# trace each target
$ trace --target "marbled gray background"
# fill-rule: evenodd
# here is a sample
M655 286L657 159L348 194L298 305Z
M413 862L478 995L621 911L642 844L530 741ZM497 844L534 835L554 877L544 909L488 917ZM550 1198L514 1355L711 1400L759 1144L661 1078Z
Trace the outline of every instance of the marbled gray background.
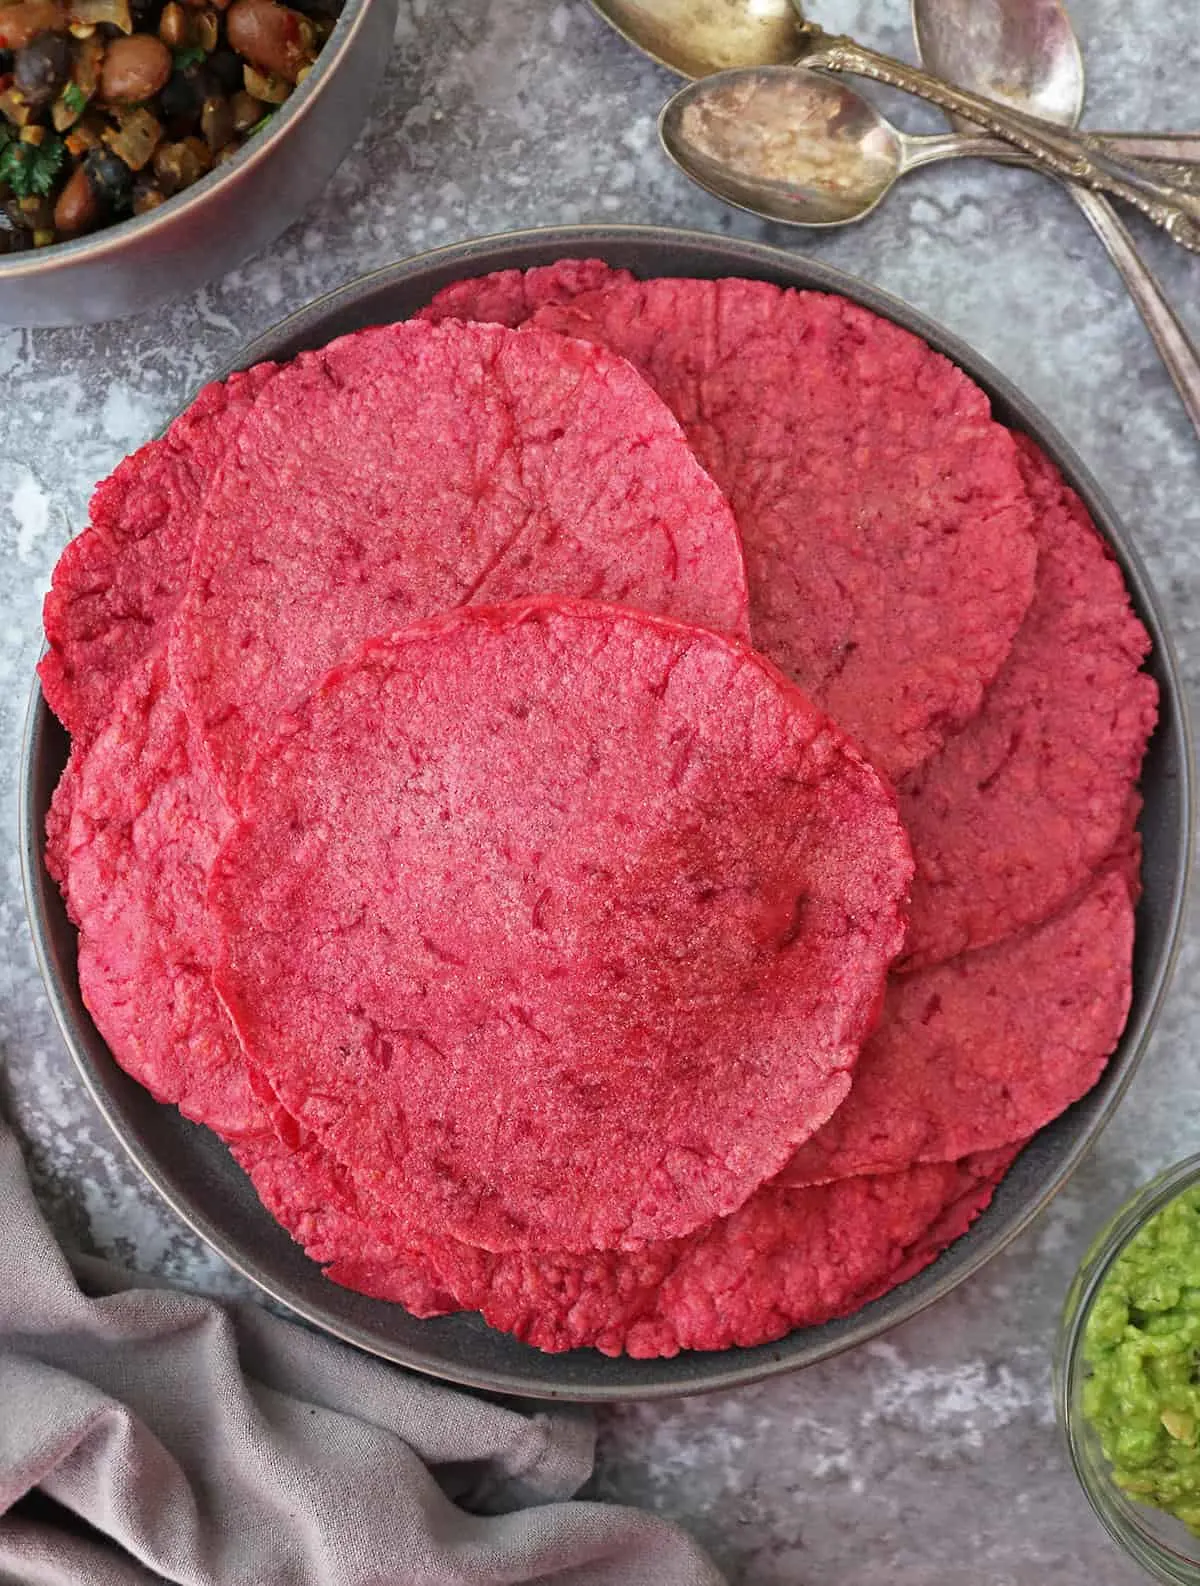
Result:
M630 51L577 0L402 0L397 52L368 130L320 203L264 257L178 306L143 319L87 331L0 331L0 731L11 825L21 722L38 639L39 603L59 547L83 522L90 485L162 422L210 370L285 312L361 271L435 244L515 227L583 220L641 220L729 231L807 250L898 293L972 342L1036 400L1084 455L1133 531L1163 596L1192 686L1200 680L1200 451L1131 305L1081 217L1063 193L1029 174L969 164L917 173L866 226L813 239L754 224L698 194L657 154L653 126L671 79ZM1048 1389L1049 1351L1061 1295L1091 1229L1145 1175L1200 1146L1195 1104L1200 936L1193 928L1168 1009L1143 1070L1119 1115L1069 1189L1026 1237L946 1302L874 1346L793 1378L722 1396L604 1412L598 1491L679 1518L707 1543L734 1581L795 1586L1045 1586L1122 1586L1141 1577L1111 1546L1077 1491L1056 1437ZM4 1100L30 1144L45 1202L59 1226L140 1267L220 1288L235 1280L141 1185L87 1099L52 1026L28 945L12 842L0 892L0 999ZM1191 0L1071 0L1088 61L1092 126L1189 126L1200 72L1200 11ZM906 0L822 0L820 19L906 52ZM1139 227L1147 252L1200 335L1200 262Z

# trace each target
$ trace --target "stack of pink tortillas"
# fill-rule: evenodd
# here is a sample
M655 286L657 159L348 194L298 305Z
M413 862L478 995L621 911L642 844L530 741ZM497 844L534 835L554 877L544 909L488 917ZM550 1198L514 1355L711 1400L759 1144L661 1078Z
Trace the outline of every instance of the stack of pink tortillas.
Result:
M1139 768L1157 708L1144 634L1106 545L1046 457L992 420L983 393L918 339L842 299L737 280L640 282L591 260L452 286L416 322L376 328L214 386L97 490L89 528L63 553L47 603L43 688L73 739L49 821L47 859L78 926L82 994L118 1062L157 1096L225 1137L268 1208L337 1282L428 1315L467 1309L538 1347L651 1356L759 1343L854 1310L916 1273L968 1228L1025 1141L1093 1085L1119 1038L1130 1000Z

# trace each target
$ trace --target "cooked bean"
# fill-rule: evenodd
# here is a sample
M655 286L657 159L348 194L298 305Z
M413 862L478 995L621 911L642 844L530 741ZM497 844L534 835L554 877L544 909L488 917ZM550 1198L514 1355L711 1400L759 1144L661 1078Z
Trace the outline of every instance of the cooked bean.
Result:
M179 142L161 145L154 156L154 172L160 188L169 197L191 185L212 168L212 157L206 144L197 138L189 137Z
M233 50L223 44L210 55L206 63L206 68L223 91L228 95L234 95L242 86L242 62Z
M208 54L215 50L220 36L220 20L216 10L204 9L193 19L192 34L196 44Z
M161 116L167 124L173 137L183 136L195 126L200 117L206 99L204 76L198 68L190 67L183 72L175 72L160 94L158 108Z
M62 35L48 32L40 34L16 52L13 71L15 84L28 105L39 108L50 104L58 95L70 77L72 62L72 52L68 39Z
M244 133L257 124L267 112L268 106L243 90L234 94L231 100L234 130L239 133Z
M209 97L205 102L200 116L200 130L209 148L215 155L229 143L234 134L234 113L229 100L223 95Z
M61 32L65 26L64 14L54 0L22 0L22 3L0 7L0 49L17 50L30 43L40 32Z
M311 59L312 32L310 24L297 12L272 0L235 0L227 15L227 36L232 47L253 65L266 74L279 76L294 84L298 73Z
M188 39L190 24L183 6L176 0L171 0L163 9L159 23L159 37L170 48L177 49L185 46Z
M55 229L65 237L81 236L95 228L101 217L101 208L85 165L80 165L73 173L57 199L53 215Z
M136 34L131 36L118 38L109 45L102 65L100 84L102 97L110 104L138 104L149 100L165 86L172 72L172 57L169 49L161 40L147 34Z
M128 165L116 154L107 149L99 148L88 153L82 168L86 170L98 200L109 213L119 213L127 209L134 182L133 174Z
M138 215L143 214L162 205L165 201L165 196L154 179L144 173L135 184L133 198L133 214Z

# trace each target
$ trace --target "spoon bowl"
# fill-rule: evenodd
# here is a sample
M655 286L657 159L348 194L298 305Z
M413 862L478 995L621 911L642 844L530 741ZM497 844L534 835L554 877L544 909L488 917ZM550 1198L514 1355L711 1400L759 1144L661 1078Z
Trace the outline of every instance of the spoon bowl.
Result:
M690 178L727 203L782 222L820 228L859 221L879 204L904 168L904 138L866 98L841 82L786 65L723 73L719 78L692 83L666 104L658 127L665 151Z
M597 13L627 40L660 64L684 77L697 78L726 70L752 66L784 64L795 60L798 50L795 14L788 0L590 0Z
M921 60L939 76L967 87L991 99L1063 127L1074 127L1082 115L1085 87L1084 61L1077 39L1061 0L1021 0L1016 6L1003 0L939 0L930 6L915 0L912 9L914 33Z
M667 154L690 179L727 204L782 223L820 229L848 224L869 216L900 177L921 166L950 158L979 157L1020 163L1022 155L977 129L930 136L906 135L844 79L789 66L762 66L721 73L688 84L669 101L659 118L660 139ZM1103 135L1103 141L1117 150L1143 155L1147 145L1159 150L1152 135ZM1176 171L1194 169L1178 162L1200 159L1200 139L1177 139L1170 150Z

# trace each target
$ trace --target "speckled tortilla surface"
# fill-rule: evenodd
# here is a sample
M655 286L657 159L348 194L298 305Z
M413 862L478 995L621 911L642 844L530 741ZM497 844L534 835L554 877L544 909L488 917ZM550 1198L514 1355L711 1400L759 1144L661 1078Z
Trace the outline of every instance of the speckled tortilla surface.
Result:
M163 649L139 662L119 693L115 711L94 742L73 763L69 811L53 836L67 880L65 897L80 934L78 960L81 993L94 1020L120 1065L157 1097L235 1141L274 1130L274 1114L254 1088L234 1032L213 990L214 925L206 903L208 869L232 820L169 674Z
M1030 507L1010 433L991 418L987 397L962 372L914 335L843 298L737 279L640 281L613 271L604 286L566 299L574 284L569 275L529 281L509 273L451 286L424 311L430 319L474 316L554 330L599 343L629 359L677 415L697 456L730 499L744 542L753 641L846 729L889 776L900 777L925 760L978 710L985 688L1003 664L1032 596L1035 556Z
M946 1161L1023 1139L1050 1122L1096 1083L1124 1028L1132 990L1133 905L1126 876L1119 864L1099 874L1080 898L1050 920L985 949L914 974L892 976L879 1028L864 1045L850 1096L829 1122L799 1149L780 1181L798 1186L864 1173L893 1171L915 1162Z
M598 603L542 601L456 612L368 646L333 672L258 760L242 788L241 817L213 865L211 899L223 941L214 979L256 1069L389 1214L405 1207L416 1226L490 1248L603 1249L680 1235L739 1206L840 1103L902 934L911 862L890 789L819 710L748 648L707 631Z
M1034 599L1003 670L992 685L977 716L899 787L901 810L914 843L917 871L904 964L916 969L999 940L1052 914L1083 887L1116 844L1157 713L1157 684L1141 668L1151 641L1132 609L1120 570L1081 502L1031 440L1018 435L1019 460L1034 504L1039 556Z
M407 1240L379 1218L365 1215L343 1173L311 1143L301 1154L255 1144L237 1153L270 1210L337 1282L375 1297L399 1302L419 1316L477 1309L489 1323L548 1353L583 1347L640 1358L669 1357L685 1349L751 1347L852 1312L924 1268L984 1210L1019 1147L939 1164L801 1189L764 1186L737 1212L684 1239L652 1243L634 1251L488 1253L453 1240Z
M232 442L201 514L187 598L180 613L174 666L224 782L232 786L258 743L355 643L462 604L500 601L533 593L564 593L660 611L742 636L746 631L746 596L740 540L728 504L696 459L668 409L627 364L603 349L550 334L517 333L492 325L405 323L369 329L300 356L273 380Z
M92 495L89 526L67 546L56 566L43 614L48 649L38 668L47 701L78 744L91 740L111 714L124 679L157 647L183 594L194 545L197 518L206 488L232 437L276 368L263 364L204 388L165 433L125 459Z

